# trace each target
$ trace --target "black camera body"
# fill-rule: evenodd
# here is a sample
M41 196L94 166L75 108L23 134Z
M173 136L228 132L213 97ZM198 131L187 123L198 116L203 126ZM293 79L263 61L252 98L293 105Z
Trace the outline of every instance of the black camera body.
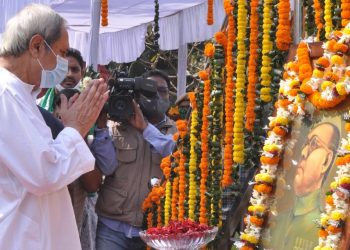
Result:
M109 98L107 104L107 112L110 120L117 121L125 121L134 115L133 100L140 104L141 110L145 102L143 100L149 100L157 98L157 91L156 82L152 80L140 77L132 78L125 78L123 73L113 72L112 77L108 80L109 94ZM140 98L142 101L140 103Z

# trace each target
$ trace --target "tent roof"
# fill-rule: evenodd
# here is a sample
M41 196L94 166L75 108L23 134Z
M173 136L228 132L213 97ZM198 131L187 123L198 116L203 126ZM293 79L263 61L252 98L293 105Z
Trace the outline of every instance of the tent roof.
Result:
M153 22L154 14L154 0L109 0L109 26L100 28L99 48L98 64L106 64L112 60L119 62L130 62L136 60L145 49L144 41L147 30L147 26ZM215 0L214 13L214 25L210 26L206 25L207 5L207 0L159 0L159 6L160 17L159 21L160 31L160 35L159 44L161 49L165 50L178 49L181 44L209 39L219 30L225 16L222 5L222 0ZM3 32L6 21L28 3L33 2L48 4L59 13L67 20L69 29L69 38L71 47L79 49L86 60L90 52L89 44L91 23L91 3L95 0L15 0L4 0L6 13L0 21L0 32Z

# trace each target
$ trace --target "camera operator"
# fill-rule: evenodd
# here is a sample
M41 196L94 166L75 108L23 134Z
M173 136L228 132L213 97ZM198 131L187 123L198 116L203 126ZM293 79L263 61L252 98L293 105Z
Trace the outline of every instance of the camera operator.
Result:
M166 74L159 71L152 71L147 73L147 78L155 81L158 93L157 98L158 105L156 110L149 107L150 105L140 105L133 101L134 115L126 122L114 122L112 125L113 137L116 147L117 163L116 170L111 176L107 176L101 188L96 206L96 211L99 218L97 229L97 233L96 244L97 250L112 249L144 249L145 245L139 236L143 222L142 204L149 191L149 180L154 177L161 178L162 174L160 167L161 158L170 155L176 143L172 139L172 134L176 132L176 127L174 122L165 115L165 113L169 107L169 93L168 91L169 79Z

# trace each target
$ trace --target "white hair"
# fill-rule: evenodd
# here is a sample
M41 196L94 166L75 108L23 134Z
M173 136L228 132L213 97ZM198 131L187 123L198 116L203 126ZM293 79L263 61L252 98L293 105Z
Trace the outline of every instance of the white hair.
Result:
M17 57L23 54L29 47L29 43L32 37L37 34L41 35L49 45L50 45L59 39L61 35L62 28L67 22L57 13L48 6L39 4L31 4L20 11L17 15L13 17L7 22L5 31L2 36L2 41L0 45L0 56L15 56Z

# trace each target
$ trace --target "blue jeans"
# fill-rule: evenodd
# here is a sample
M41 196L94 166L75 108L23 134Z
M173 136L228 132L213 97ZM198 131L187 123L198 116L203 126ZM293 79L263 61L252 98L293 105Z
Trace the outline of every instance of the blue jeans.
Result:
M124 233L112 230L107 226L101 222L98 222L97 228L96 239L96 250L142 250L146 249L146 244L142 241L140 237L137 237L129 238L124 235Z

